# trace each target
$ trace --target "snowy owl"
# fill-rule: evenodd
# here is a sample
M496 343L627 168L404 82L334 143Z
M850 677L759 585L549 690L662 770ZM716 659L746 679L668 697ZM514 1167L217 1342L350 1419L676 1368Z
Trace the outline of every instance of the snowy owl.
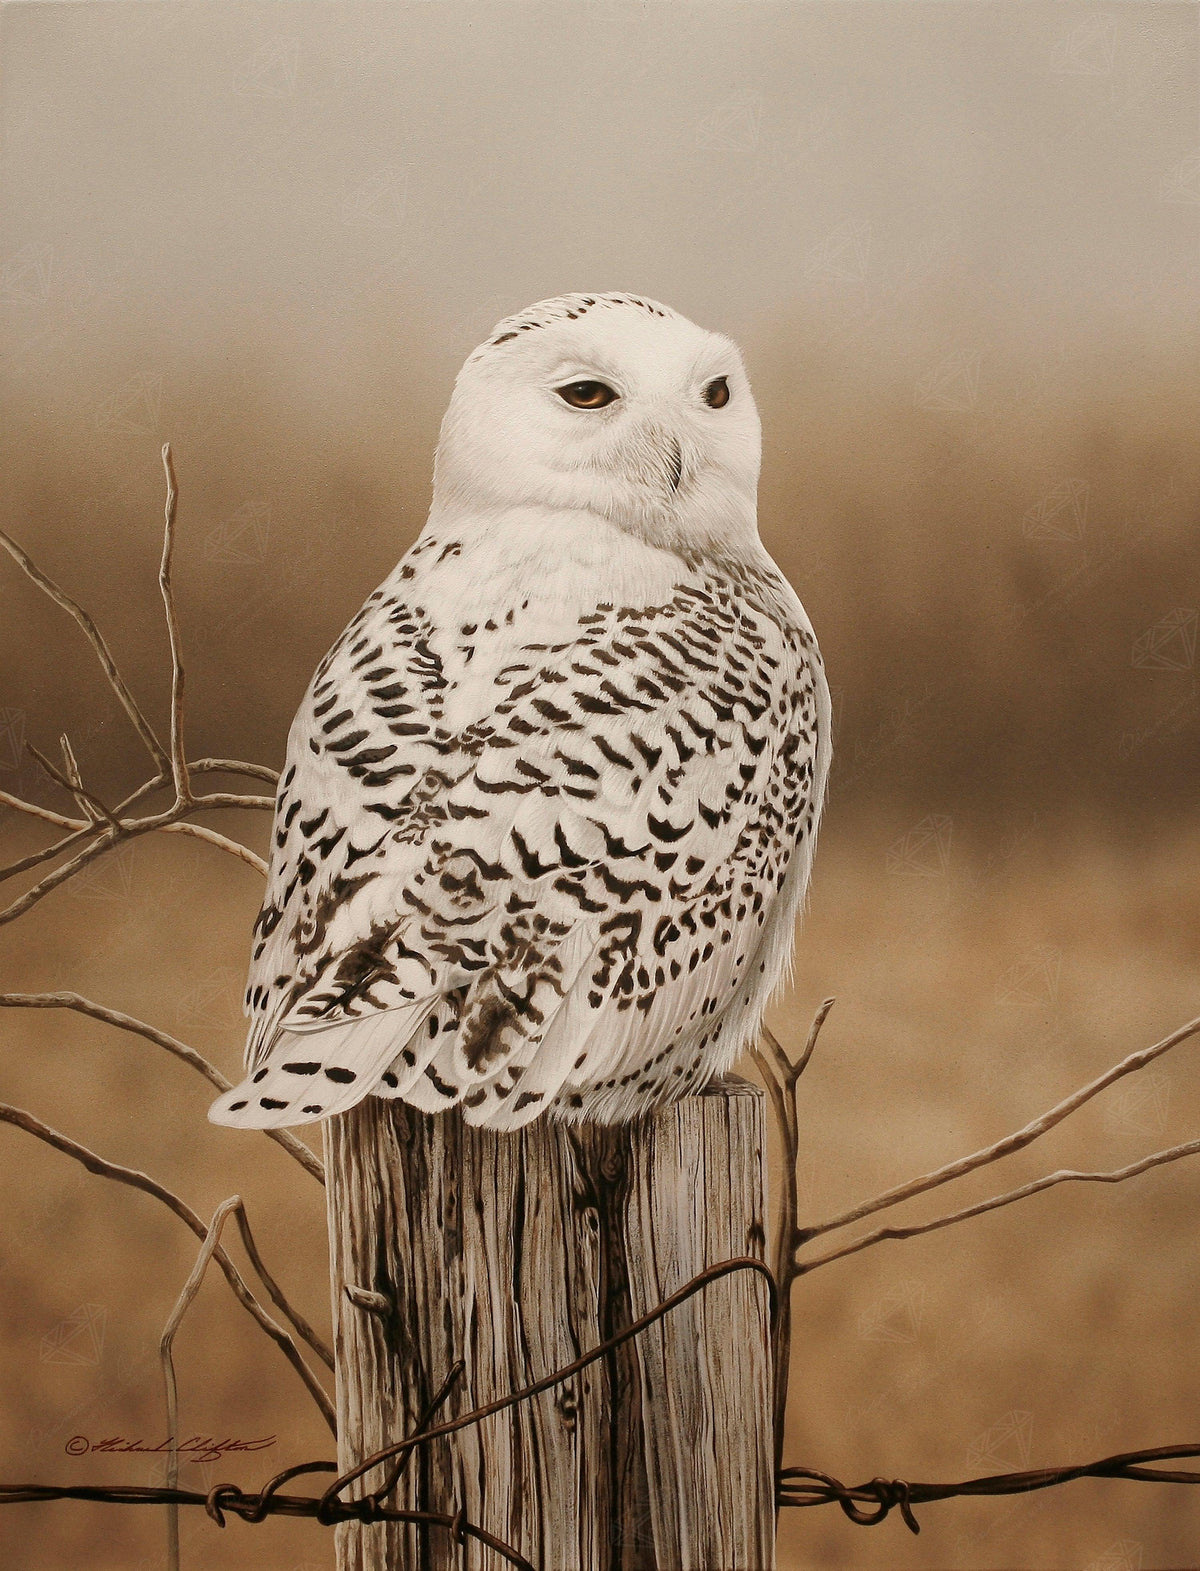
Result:
M252 938L246 1080L212 1104L213 1122L253 1128L308 1123L346 1110L370 1093L434 1112L460 1104L467 1123L510 1131L539 1116L617 1123L696 1091L731 1065L759 1030L766 1002L785 978L809 875L830 756L830 700L816 641L802 605L760 542L755 515L761 427L737 346L650 299L611 293L562 295L503 320L463 364L440 432L430 515L419 537L320 664L293 723L276 804L268 892Z

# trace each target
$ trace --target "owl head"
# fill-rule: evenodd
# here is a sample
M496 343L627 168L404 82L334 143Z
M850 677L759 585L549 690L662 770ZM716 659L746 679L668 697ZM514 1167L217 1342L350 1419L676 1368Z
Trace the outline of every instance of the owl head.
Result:
M581 515L597 515L659 547L695 550L731 548L756 537L756 492L761 452L760 424L740 352L728 338L704 329L657 302L627 294L569 294L539 303L501 321L464 363L441 428L435 466L434 505L486 516L538 506Z

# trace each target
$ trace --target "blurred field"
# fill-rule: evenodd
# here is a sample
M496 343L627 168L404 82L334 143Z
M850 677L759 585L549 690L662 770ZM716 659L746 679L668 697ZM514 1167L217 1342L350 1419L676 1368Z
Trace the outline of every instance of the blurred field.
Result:
M764 427L761 533L807 604L826 655L841 732L834 801L866 809L884 795L918 814L952 802L1099 813L1121 834L1137 819L1191 812L1195 801L1197 584L1200 579L1200 388L1183 351L1096 350L1082 341L1037 358L998 343L988 359L986 395L969 408L925 407L913 397L929 344L889 341L885 359L857 340L829 343L829 324L800 316L745 344ZM179 366L176 392L148 389L128 354L90 370L92 387L120 387L131 403L127 429L93 420L52 387L0 408L8 475L0 522L87 598L139 692L161 695L164 651L154 589L163 498L158 440L172 440L181 489L177 576L193 675L192 736L202 751L274 757L313 666L364 597L416 535L428 508L432 451L454 372L475 336L431 350L395 310L386 358L372 357L371 344L390 329L383 317L360 321L316 398L293 379L272 391L270 364L288 365L282 346L265 341ZM5 617L0 629L3 702L32 716L49 706L84 750L97 780L118 789L128 776L124 731L112 731L80 637L34 589L5 570ZM963 355L974 339L949 320L936 329Z

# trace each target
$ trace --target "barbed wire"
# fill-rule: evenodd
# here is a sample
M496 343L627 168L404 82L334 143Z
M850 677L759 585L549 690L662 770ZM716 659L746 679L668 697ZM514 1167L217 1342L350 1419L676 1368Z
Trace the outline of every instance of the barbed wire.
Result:
M986 1476L948 1484L919 1483L879 1477L853 1487L815 1470L797 1467L782 1469L778 1477L777 1504L782 1507L805 1507L838 1503L849 1520L869 1527L883 1522L895 1508L913 1534L921 1532L911 1507L918 1504L965 1496L1000 1496L1031 1492L1072 1482L1085 1477L1112 1478L1161 1483L1200 1484L1200 1472L1151 1468L1146 1463L1200 1456L1200 1444L1189 1444L1122 1453L1089 1463Z
M390 1522L437 1528L451 1532L458 1544L477 1541L523 1571L539 1571L517 1549L471 1522L461 1508L452 1514L388 1506L384 1498L395 1488L410 1456L421 1446L471 1426L548 1391L631 1340L721 1278L746 1270L760 1275L768 1285L772 1322L777 1318L779 1300L773 1275L763 1261L743 1256L708 1267L651 1310L580 1357L530 1385L436 1426L431 1422L466 1368L457 1361L418 1421L415 1431L400 1442L373 1453L343 1473L335 1462L322 1460L294 1465L272 1478L260 1491L249 1493L233 1483L219 1484L205 1494L177 1488L146 1486L84 1486L0 1485L0 1505L71 1499L113 1504L200 1506L223 1528L226 1511L253 1525L275 1515L309 1518L326 1527L353 1521L366 1525ZM1045 1489L1089 1477L1200 1485L1200 1472L1152 1467L1147 1464L1200 1456L1200 1443L1125 1452L1093 1462L974 1478L955 1483L925 1483L879 1477L852 1487L818 1470L794 1466L778 1470L775 1501L780 1508L838 1504L848 1520L863 1526L879 1525L896 1509L911 1532L920 1533L913 1506L963 1496L1003 1496ZM334 1482L320 1495L279 1494L284 1483L313 1473L335 1473ZM355 1499L342 1499L342 1490L388 1460L394 1463L380 1488Z
M313 1496L280 1495L274 1491L284 1480L301 1472L337 1470L335 1463L313 1463L290 1469L269 1482L259 1494L247 1494L234 1484L218 1485L207 1494L149 1486L0 1486L0 1505L36 1501L79 1500L127 1505L202 1506L218 1526L224 1527L224 1512L232 1512L248 1523L256 1524L273 1515L316 1519L326 1525L355 1521L365 1524L391 1522L434 1527L449 1531L460 1546L473 1539L497 1554L520 1571L538 1571L537 1567L510 1545L469 1521L462 1510L451 1514L378 1506L371 1495L360 1501L337 1502L325 1520L320 1516L321 1498Z

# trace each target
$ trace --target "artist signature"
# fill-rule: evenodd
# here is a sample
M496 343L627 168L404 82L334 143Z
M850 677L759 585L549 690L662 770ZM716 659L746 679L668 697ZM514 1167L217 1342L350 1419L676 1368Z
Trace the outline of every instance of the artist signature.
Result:
M180 1443L176 1449L179 1456L191 1462L216 1462L225 1454L245 1452L254 1453L275 1446L276 1437L271 1435L257 1439L225 1438L217 1440L210 1436L193 1436ZM172 1444L169 1438L157 1444L148 1444L141 1440L130 1440L123 1436L116 1436L95 1440L83 1435L73 1435L65 1444L64 1450L71 1456L81 1456L90 1453L117 1453L166 1454L171 1452Z

